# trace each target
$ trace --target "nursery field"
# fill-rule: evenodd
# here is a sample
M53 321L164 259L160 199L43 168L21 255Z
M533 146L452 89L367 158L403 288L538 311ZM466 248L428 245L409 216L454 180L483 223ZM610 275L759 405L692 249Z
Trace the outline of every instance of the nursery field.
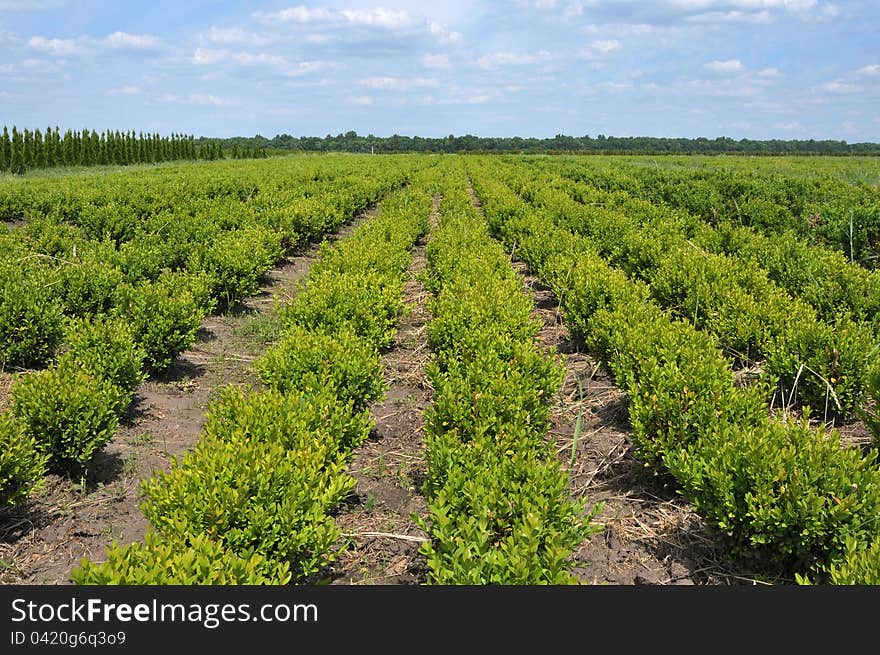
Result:
M870 158L322 155L107 168L0 178L0 584L777 584L880 584L880 168Z

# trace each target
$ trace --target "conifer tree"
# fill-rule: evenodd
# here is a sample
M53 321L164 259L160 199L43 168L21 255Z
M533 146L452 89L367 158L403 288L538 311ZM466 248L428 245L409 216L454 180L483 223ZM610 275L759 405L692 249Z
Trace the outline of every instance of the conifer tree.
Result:
M39 129L36 129L33 134L34 144L33 143L34 151L34 165L39 168L47 168L47 161L46 152L42 135Z
M56 166L55 165L54 142L53 133L51 126L47 126L44 136L45 166L50 167Z
M32 133L26 127L23 131L23 160L26 168L32 168L34 164L33 141Z
M9 135L8 128L4 125L2 139L0 139L0 171L5 171L9 170L11 159L11 140Z
M10 172L17 175L23 175L26 169L24 154L24 142L22 136L14 125L13 127L11 149Z

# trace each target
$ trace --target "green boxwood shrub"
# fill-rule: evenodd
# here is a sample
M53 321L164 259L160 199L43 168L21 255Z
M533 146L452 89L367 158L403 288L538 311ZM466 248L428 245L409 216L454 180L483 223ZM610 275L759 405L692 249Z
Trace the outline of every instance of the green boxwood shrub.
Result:
M240 557L205 535L194 535L184 542L167 541L153 531L147 531L143 543L135 542L124 546L116 542L107 549L105 562L96 563L84 558L71 572L71 581L79 585L283 585L290 581L291 574L288 562L273 562L258 554L246 558Z
M110 381L104 380L77 366L67 364L37 372L20 375L12 386L13 413L22 423L28 436L35 439L41 451L48 454L50 469L59 472L79 472L89 464L93 458L111 439L117 426L118 391Z
M314 393L324 390L334 393L341 403L352 403L355 409L362 409L368 403L381 397L386 388L380 356L371 346L350 332L342 330L333 335L312 331L293 325L279 343L269 348L262 358L255 363L255 368L261 380L272 388L285 393L296 391Z
M9 411L0 413L0 507L14 505L28 497L40 484L45 474L48 456L39 449L36 439L26 432L21 422L17 421Z

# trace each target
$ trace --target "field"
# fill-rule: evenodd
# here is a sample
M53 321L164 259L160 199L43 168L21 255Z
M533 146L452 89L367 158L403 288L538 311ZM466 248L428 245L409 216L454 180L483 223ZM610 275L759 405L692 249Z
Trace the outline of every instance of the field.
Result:
M324 155L66 170L0 178L0 580L5 584L776 584L877 584L880 580L880 169L875 158L471 155Z

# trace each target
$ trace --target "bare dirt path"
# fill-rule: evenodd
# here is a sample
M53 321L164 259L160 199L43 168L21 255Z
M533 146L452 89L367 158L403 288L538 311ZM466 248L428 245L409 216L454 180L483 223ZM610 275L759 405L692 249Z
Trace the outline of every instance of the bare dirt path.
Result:
M106 547L114 541L126 543L141 539L148 525L140 510L140 482L158 470L168 470L172 459L190 449L200 437L208 404L223 384L260 385L250 366L277 334L277 326L273 320L276 303L289 300L299 280L306 276L319 251L315 244L300 253L288 257L269 273L260 293L242 302L226 314L207 317L200 328L195 346L178 356L167 371L141 384L130 409L113 439L92 464L86 481L55 475L47 476L45 489L23 507L0 509L0 584L67 584L72 567L83 557L100 560ZM346 237L362 222L379 211L374 207L326 238L330 241ZM0 378L0 409L7 402L11 376Z
M375 424L369 440L357 450L349 470L357 480L356 490L340 510L335 520L345 536L347 548L331 567L330 576L334 584L419 584L425 582L427 571L423 557L418 552L419 545L426 537L413 520L413 514L425 517L427 513L426 501L418 491L425 474L423 428L423 412L432 402L433 392L424 368L430 356L424 329L430 318L424 305L429 293L418 279L425 267L425 236L415 246L413 260L407 272L404 301L409 308L402 318L393 346L382 358L389 385L385 400L370 407ZM440 196L435 196L430 224L434 227L439 208Z
M552 411L549 436L557 445L557 454L569 473L571 494L586 501L589 508L602 501L605 505L595 520L603 526L603 531L587 539L575 553L572 571L585 584L637 585L737 584L751 581L726 574L719 563L720 547L707 532L700 518L675 492L671 480L655 476L633 457L625 394L617 388L607 372L587 354L578 349L563 321L555 294L533 274L525 263L514 259L512 265L522 277L526 289L534 299L535 314L544 323L537 336L540 346L558 353L564 358L565 378ZM475 207L481 206L473 188L469 188Z

